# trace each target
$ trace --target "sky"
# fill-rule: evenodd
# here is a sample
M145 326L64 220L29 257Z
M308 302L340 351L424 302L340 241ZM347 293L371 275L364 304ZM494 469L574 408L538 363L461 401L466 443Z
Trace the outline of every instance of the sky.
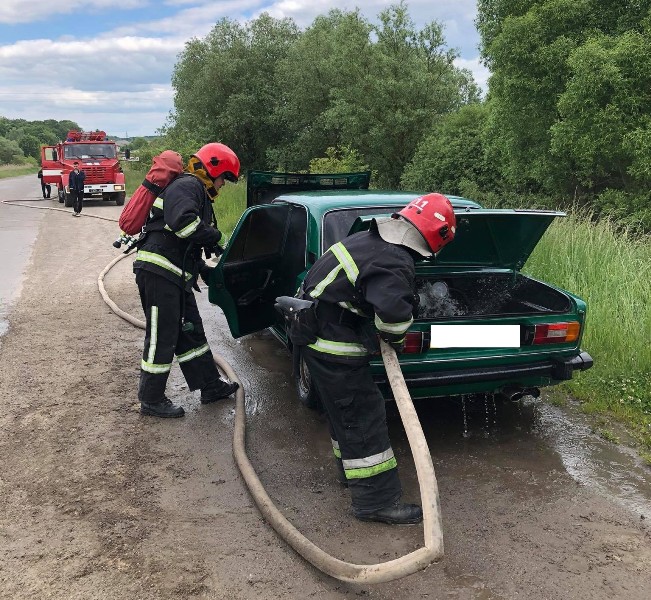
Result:
M275 18L291 18L302 28L307 28L318 14L325 14L331 7L349 11L357 8L370 21L377 22L377 14L397 1L369 0L319 0L153 0L85 0L77 2L57 2L53 0L0 0L0 115L11 119L42 120L48 119L76 121L85 130L104 130L111 135L128 137L155 135L173 109L173 91L170 74L188 39L205 37L217 21L225 17L243 22L254 19L265 11ZM419 28L434 20L443 23L448 46L458 49L460 57L455 64L472 71L478 84L485 90L488 72L479 62L479 37L475 27L476 0L407 0L408 13Z

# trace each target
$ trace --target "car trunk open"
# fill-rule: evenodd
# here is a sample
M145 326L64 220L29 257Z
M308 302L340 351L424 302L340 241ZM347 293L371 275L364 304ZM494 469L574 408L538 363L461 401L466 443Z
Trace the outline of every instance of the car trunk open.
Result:
M495 273L481 272L458 274L417 274L416 286L420 301L418 320L463 319L473 317L509 316L564 313L571 309L571 301L567 295L545 284L532 279L520 273L506 272Z

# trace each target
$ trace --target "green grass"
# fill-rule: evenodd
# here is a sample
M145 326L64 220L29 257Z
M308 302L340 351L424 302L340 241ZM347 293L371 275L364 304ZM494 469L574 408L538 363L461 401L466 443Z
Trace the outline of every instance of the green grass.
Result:
M38 167L32 164L30 165L0 165L0 179L18 176L25 175L33 173L35 177L38 171Z
M585 411L594 414L611 413L624 422L646 448L651 449L651 244L648 238L633 238L608 221L592 222L587 217L571 215L554 222L528 261L524 271L536 277L571 291L586 300L588 307L588 317L582 345L594 358L595 364L588 372L575 374L575 378L563 386L574 396L581 400Z
M122 162L122 166L125 176L126 194L128 198L132 195L142 182L147 172L148 168L139 168L133 165L137 164L135 163ZM141 163L137 163L138 167Z
M246 208L246 181L240 180L236 184L228 183L221 189L219 195L213 204L213 209L217 218L218 226L224 235L221 244L226 243L226 239L230 237L234 228L242 214Z

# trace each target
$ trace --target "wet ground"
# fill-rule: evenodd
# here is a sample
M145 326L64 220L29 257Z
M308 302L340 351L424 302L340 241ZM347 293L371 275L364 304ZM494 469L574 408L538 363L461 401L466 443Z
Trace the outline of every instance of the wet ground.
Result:
M651 586L651 494L649 472L631 451L602 440L575 407L560 409L533 398L513 403L451 399L418 403L417 407L431 450L441 495L446 554L442 562L400 581L372 586L343 584L316 571L285 545L261 519L230 456L234 409L231 400L206 408L188 391L174 366L168 394L187 409L184 420L163 421L139 416L135 402L142 333L113 316L97 294L96 275L118 252L111 247L118 226L90 218L73 219L66 213L1 206L0 239L4 238L6 213L15 211L16 219L38 219L38 234L18 296L15 292L0 353L0 396L5 403L0 419L0 498L0 598L330 598L607 599L647 600ZM422 545L422 529L358 523L350 516L347 492L335 481L329 438L323 417L303 407L295 398L288 357L281 345L267 333L233 341L219 309L208 305L205 292L199 298L211 345L233 365L244 382L247 395L247 445L251 461L278 508L315 543L341 559L361 563L385 562ZM390 411L390 430L407 500L418 500L418 487L406 437L395 411ZM124 310L142 316L128 258L106 277L107 291ZM27 197L39 186L21 177L2 192ZM120 208L109 205L87 206L83 212L117 218Z
M39 210L22 210L0 203L0 256L2 256L2 267L0 281L0 344L1 336L7 331L8 325L7 316L11 302L19 295L22 282L22 277L31 253L32 246L37 234L39 224L45 213ZM25 186L17 187L14 179L0 179L0 200L42 200L39 181L36 176L27 178L20 178L30 182ZM35 188L25 194L27 187Z

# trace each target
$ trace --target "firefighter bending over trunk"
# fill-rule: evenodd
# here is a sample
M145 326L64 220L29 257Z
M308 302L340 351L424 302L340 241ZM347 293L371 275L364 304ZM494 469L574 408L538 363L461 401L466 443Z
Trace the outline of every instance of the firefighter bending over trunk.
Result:
M161 417L180 417L184 415L183 407L175 406L164 394L174 355L177 359L190 390L201 389L201 404L207 404L232 395L238 387L238 383L229 383L222 380L214 363L192 289L196 286L197 276L207 279L210 269L202 259L202 248L208 253L220 254L222 250L218 244L222 235L217 227L212 204L225 180L236 182L239 175L240 164L237 156L229 147L219 143L209 143L192 155L185 173L176 178L163 190L155 201L144 229L144 242L140 241L134 270L146 319L146 331L138 394L143 414Z
M363 521L378 521L391 524L416 524L423 519L420 505L400 503L402 492L395 459L388 435L384 398L370 375L369 354L380 352L376 332L399 352L403 346L406 332L412 323L417 305L414 259L433 255L454 238L456 222L452 206L447 198L440 194L429 194L414 200L393 217L374 221L370 231L356 233L333 245L311 268L304 283L304 299L314 299L317 325L316 341L302 348L311 378L327 411L334 453L351 494L354 516Z

